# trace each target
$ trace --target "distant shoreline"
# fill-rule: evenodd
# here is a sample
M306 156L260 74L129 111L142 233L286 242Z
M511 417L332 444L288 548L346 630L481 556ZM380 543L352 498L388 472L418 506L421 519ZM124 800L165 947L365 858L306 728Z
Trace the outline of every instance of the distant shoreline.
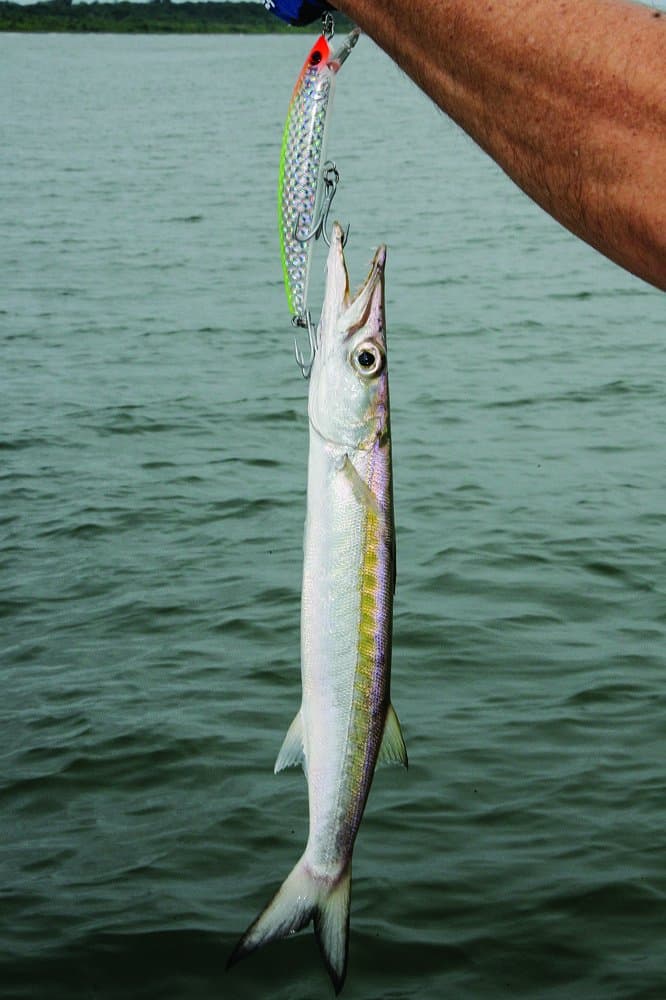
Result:
M314 32L317 24L301 28L291 27L270 13L259 2L193 2L173 3L169 0L151 0L147 3L135 3L124 0L116 3L96 2L72 4L72 0L50 0L24 5L0 0L0 32L67 33L189 34L261 34ZM340 15L338 27L345 31L349 22Z

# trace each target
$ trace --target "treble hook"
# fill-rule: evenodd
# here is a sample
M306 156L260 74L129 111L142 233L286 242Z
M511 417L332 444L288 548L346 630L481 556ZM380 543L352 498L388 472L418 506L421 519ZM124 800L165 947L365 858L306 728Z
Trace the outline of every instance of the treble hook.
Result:
M297 327L307 330L309 345L309 356L307 360L304 359L296 338L294 338L294 350L296 361L303 377L309 379L314 361L317 348L317 337L316 330L312 321L309 309L302 315L294 315L292 318L292 324Z
M322 180L324 184L324 194L322 204L319 211L319 216L311 230L305 233L299 234L299 229L301 218L300 212L295 224L293 235L298 242L303 243L323 237L325 244L330 248L330 239L326 229L332 202L338 187L340 176L335 163L328 160L324 165L322 176ZM342 247L346 245L349 234L350 228L348 225L342 240Z

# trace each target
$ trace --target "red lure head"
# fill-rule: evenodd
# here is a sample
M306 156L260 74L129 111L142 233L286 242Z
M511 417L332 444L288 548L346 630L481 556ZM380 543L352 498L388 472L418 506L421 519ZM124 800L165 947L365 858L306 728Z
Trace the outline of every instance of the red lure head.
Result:
M314 67L327 62L331 52L329 44L324 35L320 35L313 46L306 61L305 67Z
M331 50L329 44L324 35L320 35L314 44L307 57L295 85L292 97L292 101L299 91L306 74L316 72L317 68L325 66L331 54Z

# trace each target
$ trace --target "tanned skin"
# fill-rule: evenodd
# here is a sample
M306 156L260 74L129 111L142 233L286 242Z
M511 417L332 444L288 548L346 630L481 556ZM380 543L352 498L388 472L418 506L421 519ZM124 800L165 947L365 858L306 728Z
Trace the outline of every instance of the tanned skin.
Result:
M527 194L559 222L613 261L659 288L666 290L666 13L624 0L334 0L335 4L373 38L427 94L479 144Z

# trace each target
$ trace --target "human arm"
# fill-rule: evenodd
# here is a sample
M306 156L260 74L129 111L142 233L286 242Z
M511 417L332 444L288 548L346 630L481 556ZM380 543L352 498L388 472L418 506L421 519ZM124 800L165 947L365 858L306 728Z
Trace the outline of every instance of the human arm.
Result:
M612 260L666 291L666 14L625 0L335 0L335 5L371 36L510 176L534 200L562 224Z

